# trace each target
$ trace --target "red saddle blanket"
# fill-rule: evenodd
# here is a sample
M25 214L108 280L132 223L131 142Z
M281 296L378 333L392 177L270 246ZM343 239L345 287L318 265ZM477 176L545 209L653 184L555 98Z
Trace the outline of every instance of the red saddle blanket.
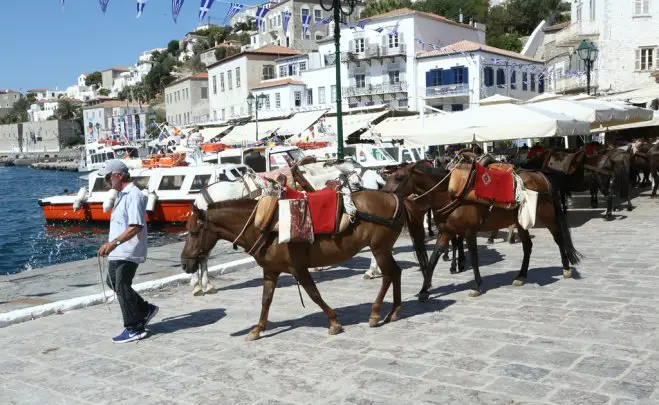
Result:
M515 202L514 182L513 173L509 171L490 169L484 167L476 162L476 167L475 192L477 197L501 203L511 203Z
M585 154L588 156L592 156L596 154L597 152L598 146L597 144L589 143L584 147L585 151Z
M314 192L302 193L287 186L285 195L285 199L307 199L309 212L310 212L313 229L313 234L331 234L335 232L338 203L337 192L329 188L325 188Z

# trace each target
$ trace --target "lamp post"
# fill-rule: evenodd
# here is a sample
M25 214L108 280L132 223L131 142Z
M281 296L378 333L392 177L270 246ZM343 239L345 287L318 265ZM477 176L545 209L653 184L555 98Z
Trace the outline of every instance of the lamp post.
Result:
M581 60L583 60L586 66L587 80L587 94L590 95L591 79L591 72L593 64L596 60L599 52L595 44L591 41L582 40L579 46L576 50Z
M343 159L343 134L342 119L341 74L340 29L340 25L344 18L352 14L357 3L357 0L348 0L344 1L345 10L341 4L341 0L331 0L331 5L325 6L325 0L321 0L320 4L323 9L328 12L333 11L334 31L335 53L336 88L337 133L337 159Z
M251 92L250 92L247 98L248 108L249 106L250 112L254 107L256 134L256 141L258 141L258 109L262 107L263 102L266 97L263 93L255 97Z

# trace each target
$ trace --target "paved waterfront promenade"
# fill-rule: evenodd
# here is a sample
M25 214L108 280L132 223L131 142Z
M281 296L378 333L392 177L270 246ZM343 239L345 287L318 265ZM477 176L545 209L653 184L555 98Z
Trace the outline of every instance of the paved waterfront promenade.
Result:
M361 279L369 262L364 253L342 266L313 275L325 300L336 310L346 331L338 336L327 336L327 318L303 292L306 308L302 308L293 278L283 276L271 307L269 328L260 341L244 342L245 333L258 321L261 299L261 269L244 270L214 279L219 294L195 298L187 285L147 294L162 309L151 325L152 337L134 344L112 345L110 337L120 332L120 310L115 302L30 321L0 329L0 404L340 404L574 404L659 405L659 297L659 265L657 257L659 202L642 197L634 199L636 210L613 222L603 222L599 217L603 210L572 212L574 246L588 257L577 267L579 278L563 280L558 252L546 229L533 229L533 249L528 284L519 288L510 285L521 263L521 245L501 242L479 246L486 295L476 298L467 298L472 271L450 276L446 264L439 262L431 301L419 304L414 296L422 281L406 238L402 238L394 254L403 268L403 320L372 329L366 325L371 305L381 281Z

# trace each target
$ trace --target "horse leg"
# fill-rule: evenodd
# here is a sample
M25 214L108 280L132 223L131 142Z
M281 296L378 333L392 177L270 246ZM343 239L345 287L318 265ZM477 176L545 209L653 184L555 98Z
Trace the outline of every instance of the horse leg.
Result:
M474 274L474 287L469 293L469 297L477 297L482 294L481 285L482 285L482 281L479 269L478 258L477 245L476 232L465 235L467 246L469 250L471 258L472 267Z
M560 194L561 202L561 206L564 214L566 214L568 210L567 203L567 191L564 189L566 188L561 188Z
M245 338L246 341L252 341L260 338L260 333L266 330L267 321L269 310L280 273L270 272L263 268L264 275L264 279L262 299L262 308L260 318L258 323L248 334Z
M533 245L528 230L524 229L519 225L516 225L521 242L522 240L523 252L523 259L521 268L516 278L513 282L513 286L523 286L527 277L527 275L532 247Z
M605 220L609 221L614 219L613 218L613 213L612 215L613 210L614 194L613 179L611 179L608 186L609 188L607 198L607 209L605 215Z
M465 269L465 262L464 243L464 239L461 235L457 238L458 244L458 271L462 273Z
M450 260L448 251L448 247L443 253L442 258L445 262ZM453 251L455 248L455 240L453 237L451 240L451 244Z
M343 331L341 324L337 320L336 314L333 309L326 304L322 298L318 289L307 268L297 269L295 275L298 282L305 290L309 296L325 313L329 319L329 329L328 331L330 335L335 335Z
M392 310L385 316L384 323L394 322L398 320L400 315L400 312L402 308L401 289L401 275L402 271L400 267L392 256L390 254L389 258L389 262L390 266L388 272L391 282L393 285L393 303Z
M389 256L393 262L390 252L386 253L379 252L374 254L379 265L383 271L382 281L380 290L372 306L371 313L369 317L369 327L376 327L380 318L379 314L383 303L384 298L392 282L391 273L391 267L389 263Z
M514 233L516 228L515 225L511 225L508 229L508 237L507 239L508 243L513 244L515 243L515 233Z
M202 277L200 273L202 273L203 269L203 263L202 263L197 271L197 272L191 274L190 285L192 286L193 290L193 296L201 296L204 294L203 291L200 281Z
M651 194L651 198L656 198L657 192L657 190L659 186L659 172L656 168L652 168L652 179L654 184L653 185Z
M432 277L439 258L447 248L448 246L449 239L448 235L440 230L440 235L437 240L435 247L431 256L428 263L428 268L424 277L424 281L421 291L417 294L419 301L424 301L430 296L428 291L432 285ZM384 284L384 278L383 281Z
M371 253L372 259L371 257L371 262L369 268L364 274L363 278L366 279L374 279L374 278L382 276L382 273L373 254Z
M487 240L487 244L493 244L496 237L498 237L498 230L493 230L495 231L492 231L488 239Z
M213 284L209 281L208 268L208 264L207 260L204 260L201 266L202 273L202 277L201 281L202 287L204 294L215 294L216 290Z
M453 274L457 273L456 253L458 249L458 237L454 237L451 239L452 251L452 255L450 269L450 273Z
M431 237L435 236L434 235L434 233L432 229L432 219L431 217L432 213L432 209L428 209L427 213L428 229L428 235Z

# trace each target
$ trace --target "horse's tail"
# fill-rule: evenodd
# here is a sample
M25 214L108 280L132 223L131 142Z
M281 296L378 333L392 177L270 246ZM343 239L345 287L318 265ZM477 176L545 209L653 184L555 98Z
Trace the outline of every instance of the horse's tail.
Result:
M423 225L423 221L425 216L425 211L418 208L415 203L405 198L403 201L404 205L405 221L408 230L413 243L414 251L424 277L428 268L428 257L425 244L425 230Z
M549 177L550 185L550 191L554 212L557 230L560 233L563 244L563 249L564 249L570 264L577 265L584 256L574 247L566 215L562 211L561 206L560 189L555 178Z
M625 199L629 198L630 190L631 185L632 181L630 176L632 171L630 165L625 162L614 162L614 181L619 189L619 195L621 199Z

